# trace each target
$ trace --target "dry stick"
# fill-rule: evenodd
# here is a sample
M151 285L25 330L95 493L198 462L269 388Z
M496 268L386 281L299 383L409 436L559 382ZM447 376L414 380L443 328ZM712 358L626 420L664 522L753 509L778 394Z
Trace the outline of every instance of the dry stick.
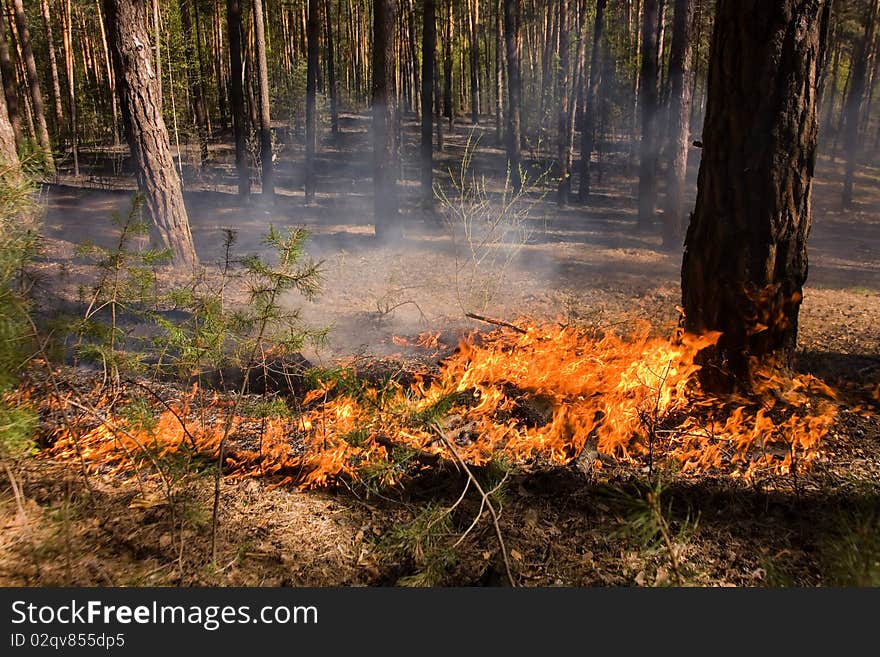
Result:
M513 324L500 320L491 318L468 312L464 314L468 318L490 324L508 328L520 334L527 334L527 331Z
M494 506L488 498L489 493L486 493L483 488L457 450L438 425L434 425L435 430L441 440L451 452L474 485L477 489L488 508L493 520L494 527L499 543L505 567L508 580L511 586L517 586L512 574L507 553L506 548L499 524L499 518Z

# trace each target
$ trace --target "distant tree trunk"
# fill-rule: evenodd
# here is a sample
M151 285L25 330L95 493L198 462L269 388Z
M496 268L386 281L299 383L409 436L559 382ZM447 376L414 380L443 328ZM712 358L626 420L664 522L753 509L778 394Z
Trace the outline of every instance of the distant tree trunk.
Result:
M240 197L247 197L250 193L250 176L248 164L247 141L247 130L244 99L243 70L242 56L243 52L242 15L241 0L227 0L227 24L230 59L230 99L235 146L235 158L238 181L238 193Z
M60 85L50 10L48 0L40 0L40 8L46 34L46 38L50 78L52 85L54 116L56 133L61 134L64 123Z
M520 65L520 0L504 0L504 33L507 68L508 104L506 111L507 121L507 156L510 179L513 189L517 192L522 188L521 163L521 88Z
M658 5L660 0L645 0L642 28L642 57L639 78L639 104L641 112L641 137L639 174L638 225L641 230L651 229L654 223L657 192L657 168L658 160L656 131L658 106L657 81L658 66L657 57Z
M434 67L436 44L436 11L435 0L423 0L422 61L421 82L422 86L421 95L421 144L420 148L421 160L421 189L423 206L427 209L432 208L434 203L433 184L433 106L432 102L433 94Z
M860 151L859 134L859 121L864 94L869 54L873 41L878 4L876 0L871 0L866 9L863 20L864 29L862 38L854 49L849 88L844 110L845 114L845 149L847 157L845 169L842 203L844 208L851 208L853 204L853 193L855 170Z
M584 119L581 135L581 151L580 168L579 201L582 205L588 203L591 183L591 160L596 130L597 108L603 63L601 61L602 45L604 37L604 14L606 6L606 0L597 0L587 91L583 111Z
M339 127L338 112L337 86L335 56L333 33L331 21L331 7L330 0L326 0L324 9L325 25L325 33L327 52L327 72L329 91L329 95L331 126L331 132L334 139L338 136Z
M64 51L66 78L67 76L67 87L69 130L70 145L74 164L74 176L78 177L80 173L79 166L79 132L78 115L76 99L75 70L75 62L73 52L72 33L72 0L64 0L64 9L62 13L63 23L63 38L62 43Z
M316 100L319 46L318 40L319 22L318 5L320 0L308 0L307 35L307 71L306 96L305 149L306 166L305 175L305 199L308 204L314 200L316 183L315 161L317 142Z
M43 153L46 167L50 172L54 170L54 163L51 142L46 121L38 72L34 58L28 26L22 0L12 0L21 53L27 76L27 84L36 131L36 136Z
M443 152L445 146L444 141L442 106L443 108L440 74L440 69L438 55L435 47L434 68L434 119L436 135L436 148L438 152Z
M268 72L265 29L262 0L253 0L255 49L259 92L259 135L262 172L262 196L265 200L274 201L274 192L273 153Z
M181 183L176 170L169 143L168 134L162 114L162 102L152 62L146 25L147 15L145 0L103 0L128 141L135 164L139 188L144 197L146 213L158 242L171 251L175 263L179 266L191 266L196 263L196 256L183 197Z
M503 137L503 131L504 113L503 109L504 101L504 48L503 11L502 4L503 0L496 0L495 5L495 13L496 17L495 24L496 33L495 48L495 122L496 142L501 145Z
M570 119L572 106L571 101L574 95L571 86L570 49L569 0L559 0L559 59L557 89L558 94L557 155L560 177L557 192L557 205L564 207L567 203L571 187L570 173L572 154L572 132Z
M395 125L396 108L394 45L396 0L374 0L372 108L373 116L374 164L374 226L376 238L383 242L393 242L402 238L402 227L399 215L397 185L397 144Z
M2 79L5 105L17 148L23 148L23 137L21 129L17 91L16 74L10 55L9 46L5 36L5 31L0 20L0 75Z
M96 8L101 36L104 56L104 65L106 70L107 80L107 84L110 98L113 142L114 146L118 146L121 142L120 135L119 114L115 80L109 48L107 41L106 30L103 18L103 11L101 8L101 0L95 0Z
M684 212L684 188L689 144L689 124L692 82L691 33L695 4L690 0L675 0L669 73L670 89L668 111L669 122L668 127L667 155L668 161L666 195L663 222L663 239L665 248L676 248L680 246L685 223Z
M185 64L187 83L189 88L192 107L200 149L200 156L202 164L206 163L208 157L206 103L203 95L193 39L194 34L191 10L191 4L195 6L196 0L182 0L179 4L179 8L182 32L185 36L184 43Z
M716 389L744 388L750 384L750 358L772 357L789 366L796 347L798 316L807 269L806 241L810 227L810 198L817 139L816 103L819 66L823 60L830 0L718 0L708 76L708 100L696 205L687 234L682 270L684 325L689 332L720 331L718 346L701 354L703 386Z
M443 107L444 115L448 120L450 133L454 128L455 113L454 102L453 59L454 21L455 16L453 0L447 0L447 13L444 21L445 25L443 44L444 74L443 77Z
M468 15L469 61L470 89L471 121L473 125L477 125L479 122L480 106L478 74L479 75L480 54L478 38L479 24L479 4L478 0L468 0L467 5Z

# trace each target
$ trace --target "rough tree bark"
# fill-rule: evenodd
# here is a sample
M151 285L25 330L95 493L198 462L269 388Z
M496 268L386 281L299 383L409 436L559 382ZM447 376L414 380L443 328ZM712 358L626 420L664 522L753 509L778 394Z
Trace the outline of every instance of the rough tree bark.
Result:
M695 4L690 0L675 0L673 23L673 31L669 69L668 136L666 151L668 161L666 194L663 218L663 242L666 249L679 248L685 224L684 211L684 189L689 143L689 123L692 85L692 60L691 35Z
M21 127L17 91L16 76L2 22L0 20L0 77L2 77L5 107L14 135L16 145L19 149L23 147L23 137Z
M17 154L17 149L14 131L8 115L6 101L4 95L0 93L0 178L9 181L17 181L20 175L19 162Z
M241 0L227 0L226 4L227 12L227 25L230 60L230 100L235 147L235 158L238 181L238 192L240 197L244 198L250 195L250 176L248 164L247 141L247 132L244 97L242 50L242 13Z
M256 59L259 94L259 137L261 161L261 186L263 199L272 202L274 198L274 171L269 88L265 28L262 0L253 0L255 39L254 43Z
M307 72L306 95L305 148L305 199L308 204L314 200L316 183L315 160L317 141L316 97L317 85L319 45L318 41L319 25L319 0L308 0L307 37Z
M508 101L505 114L507 118L506 135L507 157L510 180L514 191L518 192L522 188L521 165L521 82L520 59L520 0L504 0L504 32L507 73Z
M708 100L696 205L687 234L682 269L682 286L685 328L692 332L720 331L718 346L701 353L703 385L716 389L744 388L750 384L752 358L775 357L782 365L789 365L796 346L798 314L807 273L806 242L810 227L810 198L817 139L816 101L819 63L823 60L830 0L718 0L708 75Z
M150 221L155 241L171 251L175 264L179 266L191 266L196 263L196 256L183 197L181 183L176 170L170 148L167 129L162 114L162 104L152 60L146 24L147 16L145 0L103 0L126 134L134 161L139 188L144 198L146 213Z
M374 164L374 227L376 238L383 242L394 242L402 238L402 227L399 214L398 201L396 156L398 152L395 125L396 104L394 46L396 0L374 0L373 50L372 59L373 70L372 93Z
M432 208L434 203L433 184L433 102L434 67L436 44L436 7L435 0L423 0L422 60L421 83L421 141L420 148L421 170L421 192L423 206L427 209Z
M606 6L606 0L597 0L592 49L590 60L585 106L582 110L584 117L581 134L580 177L578 201L582 204L588 203L589 199L591 180L591 159L594 146L598 109L597 104L603 64L601 60L602 44L604 37L604 14Z
M642 56L639 77L638 102L641 114L641 131L638 200L638 225L641 230L648 230L653 226L656 205L657 189L656 177L658 160L657 137L656 132L658 108L658 95L657 82L658 76L657 41L659 14L659 0L645 0L642 27Z
M12 0L21 53L27 76L27 84L35 126L37 139L42 150L46 166L49 171L54 171L54 163L51 142L46 121L39 76L33 54L30 35L22 0Z

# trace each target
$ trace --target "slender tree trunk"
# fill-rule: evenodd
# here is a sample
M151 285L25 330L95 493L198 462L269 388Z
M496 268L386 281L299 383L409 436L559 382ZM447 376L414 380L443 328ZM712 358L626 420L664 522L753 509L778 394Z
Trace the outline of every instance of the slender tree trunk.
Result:
M421 160L421 189L423 206L427 209L433 208L434 199L433 186L433 150L432 146L433 132L433 92L434 68L436 44L436 9L435 0L423 0L422 5L423 10L421 92L421 144L420 148Z
M182 0L179 5L182 32L187 37L184 42L185 70L194 119L199 143L201 163L204 165L208 158L206 104L203 94L193 41L190 37L194 34L191 10L191 3L193 7L198 0Z
M751 358L771 357L788 366L796 348L798 314L807 273L806 242L810 227L811 186L817 139L816 103L819 67L823 59L830 4L829 0L718 0L708 79L708 101L696 205L687 234L682 269L684 327L692 333L721 332L717 347L703 351L701 376L704 387L726 390L747 387L751 384Z
M640 82L639 103L641 111L641 124L642 130L640 152L639 183L639 202L638 225L641 230L649 230L654 223L657 192L656 176L658 167L657 138L656 132L658 107L657 86L658 63L656 58L657 48L658 0L645 0L642 28L642 58L640 70Z
M478 37L479 25L479 4L478 0L468 0L467 6L468 18L470 93L471 117L471 121L473 125L479 124L480 105L478 75L480 61L480 53Z
M396 0L374 0L373 7L374 28L373 33L373 69L372 96L374 154L374 226L376 238L382 242L395 242L402 238L402 227L399 216L397 182L397 144L395 124L396 107L394 46Z
M559 0L559 59L557 88L558 94L557 155L560 177L557 192L557 204L562 207L566 206L571 187L570 171L572 154L572 133L570 120L571 102L573 95L571 85L570 57L569 0Z
M259 92L259 136L262 173L262 196L265 200L274 201L274 192L273 154L268 71L266 48L266 39L262 0L253 0L255 49Z
M689 126L692 65L691 33L694 6L692 0L675 0L669 74L670 85L667 154L668 162L666 195L663 222L663 240L666 248L679 248L685 224L684 211L684 188L689 144Z
M112 66L112 62L106 36L107 32L105 26L103 18L103 11L101 7L101 0L95 0L96 8L99 24L99 29L101 34L104 59L104 63L107 79L111 110L112 130L113 142L114 146L118 146L121 142L120 133L120 126L118 104L116 89L115 75Z
M60 85L52 25L50 10L48 0L40 0L40 8L46 34L49 70L52 85L54 116L56 133L61 134L64 123Z
M336 73L335 52L331 16L331 0L326 0L324 9L327 56L327 71L329 90L329 95L331 126L331 132L334 139L338 136L339 129L337 84Z
M63 38L62 42L64 53L67 82L68 111L70 143L74 166L74 176L79 177L79 128L75 86L75 61L73 53L72 34L72 0L64 0L63 23Z
M197 261L179 178L175 168L166 127L162 114L162 103L151 55L146 27L147 13L145 0L104 0L108 29L128 141L135 164L139 188L144 197L146 212L158 242L171 251L175 263L179 266L193 266Z
M307 37L307 72L306 95L306 144L305 200L308 204L314 200L316 183L315 162L317 139L316 100L319 46L318 42L319 20L318 0L308 0Z
M235 158L238 181L238 193L240 197L244 198L250 195L250 176L248 164L247 143L247 133L244 98L243 69L242 56L243 52L242 15L241 0L227 0L227 24L230 59L230 99L235 146Z
M502 0L495 0L494 4L495 16L495 28L496 30L495 41L495 124L496 140L499 145L503 142L504 104L504 46L503 13Z
M38 72L34 58L28 26L22 0L12 0L21 53L27 76L27 85L30 97L37 139L42 150L46 167L50 172L54 172L54 163L51 142L46 121Z
M510 180L514 191L518 192L522 188L521 163L521 88L520 65L520 18L521 14L520 0L504 0L504 35L507 66L508 104L506 111L507 121L507 157Z
M21 128L17 90L16 73L10 55L9 46L5 36L5 31L2 27L2 21L0 21L0 74L2 78L5 106L17 148L23 148L23 137Z
M445 21L445 31L443 42L444 64L444 73L443 100L444 116L448 119L450 132L454 130L455 111L454 104L453 55L454 23L455 14L453 4L453 0L447 0L447 13Z
M606 4L606 0L597 0L592 49L590 60L589 75L585 104L583 109L584 119L581 137L580 179L579 190L579 202L585 205L589 200L591 181L591 161L595 140L598 98L603 64L601 60L602 46L604 38L604 19Z
M873 42L878 4L876 0L872 0L868 6L863 19L864 31L862 37L854 51L849 89L845 105L845 149L847 157L845 169L842 203L844 208L851 208L853 204L853 191L856 166L860 150L859 137L859 119L864 95L869 52Z

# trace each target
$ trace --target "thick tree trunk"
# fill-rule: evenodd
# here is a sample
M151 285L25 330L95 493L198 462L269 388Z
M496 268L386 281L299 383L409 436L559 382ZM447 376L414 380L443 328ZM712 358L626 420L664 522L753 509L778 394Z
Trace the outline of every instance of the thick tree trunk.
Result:
M151 56L146 25L147 15L145 0L104 0L108 29L128 141L135 164L139 188L144 198L146 212L158 242L171 251L175 264L182 266L191 266L196 263L196 256L183 197L181 183L176 171L169 143L168 134L162 114L162 104Z
M398 204L397 175L398 168L396 158L398 152L395 125L396 105L394 46L396 0L374 0L372 109L373 115L374 165L374 226L376 238L383 242L395 242L402 238L402 226L400 220Z
M679 248L685 224L684 211L684 188L689 144L689 124L692 82L691 35L695 4L690 0L675 0L669 73L670 89L668 108L668 138L666 152L668 161L666 194L663 221L663 239L665 248Z
M0 93L0 180L15 182L19 181L20 171L15 135L8 114L5 96Z
M421 192L423 206L427 209L432 208L434 203L433 184L433 88L436 41L436 7L435 0L423 0L422 61L421 82L422 86L421 95L421 142L420 149L421 171Z
M848 94L846 98L844 110L845 117L844 134L846 158L842 203L844 208L851 208L853 204L853 191L856 165L860 151L859 136L859 122L865 89L869 54L873 41L878 4L876 0L871 0L863 17L863 36L854 50Z
M235 158L238 181L238 192L240 197L247 197L250 193L250 176L248 164L247 141L247 130L244 99L243 65L242 58L243 51L242 16L241 0L227 0L227 24L230 59L230 99L235 146Z
M657 47L657 38L659 14L659 0L645 0L642 27L642 55L639 78L639 95L638 102L641 114L641 132L638 201L638 227L642 230L649 230L654 224L657 193L657 177L658 153L656 132L658 108L657 78L658 74Z
M12 0L21 53L27 76L27 84L36 132L36 136L43 153L45 165L50 172L54 170L54 163L51 142L46 121L39 76L33 54L30 35L22 0Z
M584 117L581 135L579 201L582 205L588 203L591 183L591 159L594 146L598 108L599 89L603 65L601 61L602 45L604 37L604 14L607 0L597 0L593 39L585 106L582 110Z
M688 229L682 268L684 327L693 333L722 332L716 347L701 354L703 384L714 389L743 388L750 384L751 358L773 357L788 365L796 347L798 316L807 269L806 242L810 227L810 199L817 138L816 110L818 70L823 57L830 0L719 0L712 42L708 82L708 99L696 207Z
M506 110L507 124L506 138L507 146L507 157L510 180L514 191L518 192L522 188L521 163L521 82L520 59L520 0L504 0L504 33L507 69L508 102Z
M307 37L307 72L306 95L305 148L306 165L305 170L305 199L308 204L314 200L316 183L315 161L317 142L317 128L316 103L319 45L318 41L319 21L318 8L319 0L308 0Z
M263 199L272 202L274 198L274 170L270 104L265 28L262 0L253 0L255 49L259 95L259 138L262 174L261 179L262 195Z
M17 147L23 148L23 137L21 128L17 90L16 73L10 54L9 47L1 21L0 22L0 77L2 77L3 88L5 105Z

